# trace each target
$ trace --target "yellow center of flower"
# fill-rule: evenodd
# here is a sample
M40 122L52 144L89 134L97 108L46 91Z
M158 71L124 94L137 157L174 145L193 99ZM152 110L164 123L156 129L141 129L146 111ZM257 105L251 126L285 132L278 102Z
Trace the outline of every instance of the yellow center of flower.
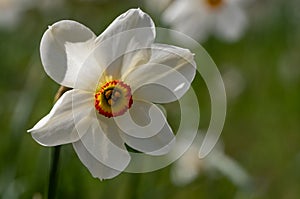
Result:
M95 96L95 107L99 113L109 118L119 116L124 114L131 106L133 102L132 97L131 90L130 86L119 80L111 80L101 85L101 87L96 91Z
M224 3L224 0L205 0L206 3L212 8L216 8L220 6Z

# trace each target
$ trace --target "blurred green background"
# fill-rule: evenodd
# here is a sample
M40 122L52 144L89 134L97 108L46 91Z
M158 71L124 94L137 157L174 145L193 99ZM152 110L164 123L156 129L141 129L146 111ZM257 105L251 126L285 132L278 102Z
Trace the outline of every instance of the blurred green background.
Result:
M62 149L57 198L154 198L158 199L171 198L281 198L290 199L300 197L300 103L300 2L296 0L257 0L250 3L246 10L249 20L249 26L241 39L234 43L226 43L211 36L203 45L217 65L224 79L228 97L228 110L225 126L221 136L225 149L225 153L240 164L251 177L253 181L251 188L243 188L236 185L222 173L208 174L204 172L194 181L184 186L175 186L170 179L170 170L172 165L158 171L142 174L132 174L124 173L111 180L100 181L93 178L77 157L71 145L64 145ZM51 149L37 144L26 131L51 109L53 98L59 86L47 76L43 70L39 56L39 42L48 25L62 19L72 19L80 22L91 28L96 34L100 34L115 18L128 9L139 7L150 15L158 26L167 27L160 20L159 12L154 13L140 0L74 0L70 1L24 0L0 0L0 64L1 68L0 79L0 125L1 129L0 148L0 198L10 199L19 198L45 198L47 188ZM208 93L204 83L199 76L193 86L198 92L201 114L200 129L206 129L210 116L210 103ZM16 17L7 20L4 11Z

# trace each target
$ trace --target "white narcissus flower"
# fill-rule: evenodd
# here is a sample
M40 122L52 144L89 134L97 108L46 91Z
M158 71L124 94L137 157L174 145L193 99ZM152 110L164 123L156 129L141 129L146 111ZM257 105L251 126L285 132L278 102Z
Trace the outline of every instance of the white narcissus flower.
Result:
M171 25L171 27L180 32L184 33L201 42L206 40L210 34L214 34L221 39L231 42L235 41L240 38L246 27L247 23L247 18L244 11L242 7L246 0L175 0L164 12L162 17L165 22Z
M175 140L173 132L160 108L153 103L168 103L179 99L188 90L195 75L196 67L194 56L189 50L173 46L154 43L155 35L155 27L151 18L139 9L130 9L113 21L111 25L98 37L89 29L80 23L68 20L60 21L52 25L44 34L41 41L40 49L42 64L47 74L54 80L62 85L73 89L64 93L54 106L48 115L43 118L29 131L34 139L39 143L46 146L53 146L72 143L77 155L93 176L102 179L112 178L122 172L127 166L130 161L130 154L126 149L125 144L141 152L151 155L164 155L169 151Z
M173 1L171 0L144 0L145 6L149 9L154 12L159 13L165 9L166 9L166 7Z
M194 180L200 175L206 172L211 171L218 171L230 179L236 186L245 188L251 186L251 178L243 168L234 160L225 154L224 155L223 147L218 143L214 148L205 158L201 159L198 156L201 145L203 141L204 136L202 133L198 133L193 143L190 147L173 165L171 171L171 179L174 184L179 186L183 186L189 184ZM179 149L182 145L183 149L186 145L185 143L179 143Z

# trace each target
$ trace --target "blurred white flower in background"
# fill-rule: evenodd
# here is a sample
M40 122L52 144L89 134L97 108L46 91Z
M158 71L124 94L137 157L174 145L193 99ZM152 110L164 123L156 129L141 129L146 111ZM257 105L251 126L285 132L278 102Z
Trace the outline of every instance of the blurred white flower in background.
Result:
M214 148L209 154L209 155L202 159L199 159L198 155L199 153L199 149L202 143L204 136L205 135L199 132L198 133L193 143L190 147L173 165L171 169L171 179L173 183L178 186L184 186L190 183L194 180L200 175L206 174L212 172L218 172L222 174L231 180L236 186L245 188L251 186L251 178L243 168L234 160L225 154L223 150L223 146L221 144L217 144Z
M160 13L165 9L166 9L168 5L173 1L171 0L144 0L145 4L145 5L151 12Z
M23 5L23 1L15 0L0 0L0 29L13 29L19 22L22 16L22 13L24 9L25 5Z
M246 14L243 8L244 4L247 0L175 0L167 7L162 16L163 21L171 26L171 28L186 34L199 41L200 42L204 41L212 34L223 40L229 42L233 42L238 40L242 35L246 27L248 22Z
M228 100L232 100L236 98L245 90L246 86L246 80L242 74L241 71L239 71L237 67L230 66L226 68L224 72L222 72L222 77L225 87L226 92L226 96Z
M12 30L16 28L20 23L26 12L30 9L36 8L47 12L52 9L57 8L61 6L63 2L63 0L0 0L0 29Z

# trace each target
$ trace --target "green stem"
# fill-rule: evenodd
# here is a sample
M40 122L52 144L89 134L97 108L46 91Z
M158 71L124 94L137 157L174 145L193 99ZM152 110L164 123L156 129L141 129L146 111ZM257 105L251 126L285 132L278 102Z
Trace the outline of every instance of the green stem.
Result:
M49 178L48 191L48 199L54 199L56 194L56 189L58 178L58 174L59 160L60 150L61 146L55 146L52 152L52 161ZM60 86L54 98L54 104L66 91L71 90L71 88Z
M52 161L50 173L49 179L48 192L48 199L54 199L55 197L57 184L58 178L58 174L59 160L60 150L61 146L55 146L52 152Z
M130 187L129 191L130 189L127 199L138 199L139 193L139 187L141 179L141 174L139 173L134 173L130 174Z

